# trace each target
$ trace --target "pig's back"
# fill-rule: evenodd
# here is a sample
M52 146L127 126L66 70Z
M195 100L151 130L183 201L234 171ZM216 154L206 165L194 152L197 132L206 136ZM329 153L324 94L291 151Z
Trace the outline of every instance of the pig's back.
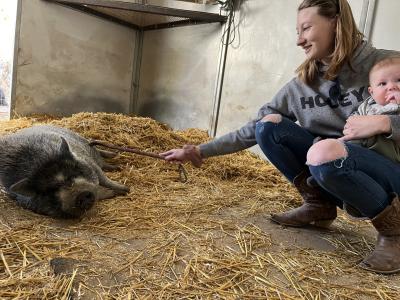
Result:
M20 130L15 133L0 137L0 183L7 188L14 183L26 177L30 177L33 173L50 160L56 158L59 154L61 143L61 136L66 140L73 155L78 158L93 166L101 161L100 154L92 147L91 147L86 139L67 129L49 125L38 125Z
M14 183L26 177L30 176L39 168L50 159L56 156L61 143L56 141L54 137L34 134L30 135L23 135L16 133L0 137L0 183L7 188Z
M66 128L50 125L37 125L32 127L20 130L19 132L22 134L35 135L45 135L49 137L52 141L60 145L61 141L60 137L63 137L67 142L71 151L77 158L82 159L86 161L93 161L97 163L101 163L101 158L98 152L95 148L90 146L88 140L74 132Z

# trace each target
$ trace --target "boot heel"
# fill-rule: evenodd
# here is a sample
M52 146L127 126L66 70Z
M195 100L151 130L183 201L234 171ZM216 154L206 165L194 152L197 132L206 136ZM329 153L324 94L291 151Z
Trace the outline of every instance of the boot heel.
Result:
M314 226L322 228L329 228L332 223L333 223L334 219L330 219L332 220L324 220L314 221L313 224Z

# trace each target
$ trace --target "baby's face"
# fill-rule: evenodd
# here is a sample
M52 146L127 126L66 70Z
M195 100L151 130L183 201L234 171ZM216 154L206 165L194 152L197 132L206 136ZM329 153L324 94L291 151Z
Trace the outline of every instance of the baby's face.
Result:
M389 103L393 103L400 104L400 63L397 62L391 65L383 66L377 69L370 74L370 83L369 92L377 103L381 105L385 105Z

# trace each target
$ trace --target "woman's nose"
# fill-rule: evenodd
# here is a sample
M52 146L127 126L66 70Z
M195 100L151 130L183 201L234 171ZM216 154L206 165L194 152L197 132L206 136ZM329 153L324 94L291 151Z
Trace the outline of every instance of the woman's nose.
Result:
M297 35L297 40L296 42L297 46L301 46L300 47L305 44L306 40L303 36L303 33L301 32L300 31Z
M302 35L298 35L296 44L298 45L296 46L301 46L305 44L306 41L305 38L302 37Z

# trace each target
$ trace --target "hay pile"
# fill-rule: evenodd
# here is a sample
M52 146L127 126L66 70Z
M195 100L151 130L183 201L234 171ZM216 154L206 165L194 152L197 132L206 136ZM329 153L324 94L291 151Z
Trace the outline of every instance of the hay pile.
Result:
M208 159L200 170L186 164L189 180L185 183L180 182L176 166L151 158L123 152L109 161L122 166L122 171L106 173L110 178L130 186L130 194L97 203L94 209L79 221L54 220L19 208L2 193L0 197L0 299L264 299L397 299L400 292L399 276L379 276L359 270L353 266L371 250L374 240L373 235L364 234L370 227L366 222L351 222L342 216L336 221L333 232L324 232L286 229L269 223L267 216L271 213L298 206L301 198L273 167L248 152L243 153ZM109 114L80 113L69 118L57 119L43 117L23 118L1 123L0 135L39 123L49 123L70 128L86 137L157 153L189 143L198 144L209 139L204 131L193 129L181 132L175 132L151 119ZM308 237L317 237L328 245L329 249L318 248Z

